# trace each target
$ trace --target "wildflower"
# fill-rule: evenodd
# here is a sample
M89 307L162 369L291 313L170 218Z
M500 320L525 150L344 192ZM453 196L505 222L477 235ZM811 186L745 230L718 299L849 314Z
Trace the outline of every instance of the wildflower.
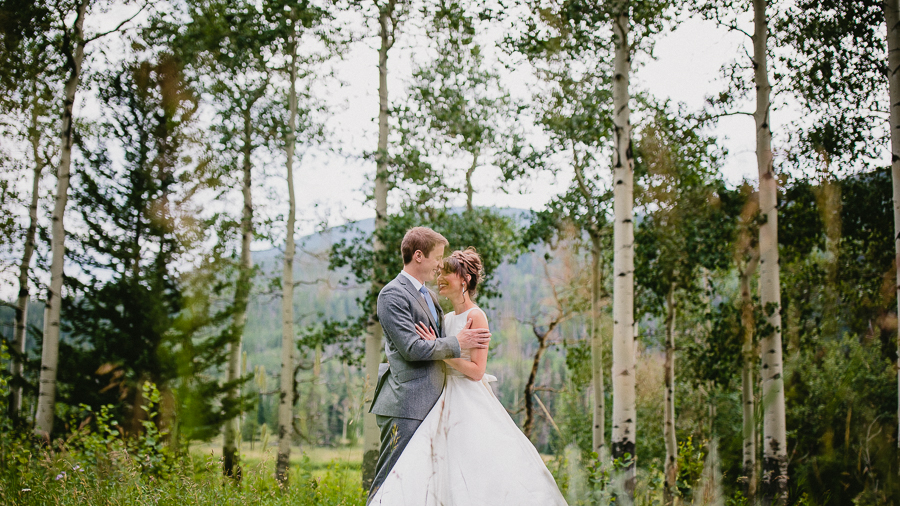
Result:
M77 464L73 467L73 471L82 472L85 470L78 464Z
M57 475L55 479L57 481L66 477L66 473L67 472L63 471Z
M21 489L21 492L29 492L32 490L29 488L25 488Z

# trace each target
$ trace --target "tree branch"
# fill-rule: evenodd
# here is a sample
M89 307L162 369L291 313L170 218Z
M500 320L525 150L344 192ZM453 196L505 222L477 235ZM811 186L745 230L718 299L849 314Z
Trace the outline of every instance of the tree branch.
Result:
M93 37L84 40L84 44L88 43L106 36L118 31L126 24L130 22L136 18L145 8L149 6L151 2L147 0L136 13L129 18L123 21L113 29L109 31L94 35Z
M702 123L708 121L724 117L739 116L748 116L753 117L755 113L743 111L730 111L726 112L714 114L709 114L698 118L698 122Z

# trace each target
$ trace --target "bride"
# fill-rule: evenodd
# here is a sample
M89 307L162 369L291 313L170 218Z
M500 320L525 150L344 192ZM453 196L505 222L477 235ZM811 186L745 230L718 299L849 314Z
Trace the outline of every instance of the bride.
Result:
M439 399L418 428L386 479L370 500L369 505L459 505L535 505L546 506L566 504L553 478L535 448L510 417L489 386L496 378L485 373L488 349L463 350L462 357L444 360L448 366L445 386ZM445 335L456 335L466 324L467 319L473 319L472 328L488 328L486 314L471 300L483 272L480 256L471 247L464 251L455 251L446 259L438 280L439 293L453 302L454 311L444 317ZM431 340L437 336L429 329L417 326L417 332L421 338Z

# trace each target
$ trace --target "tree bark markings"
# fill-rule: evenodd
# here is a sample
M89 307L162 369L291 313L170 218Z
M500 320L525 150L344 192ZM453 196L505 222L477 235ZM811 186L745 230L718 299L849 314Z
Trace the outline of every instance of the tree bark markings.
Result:
M613 459L623 459L627 454L631 457L623 469L624 503L632 504L635 482L635 443L636 423L633 295L634 291L633 170L634 161L631 146L630 103L629 87L631 64L631 50L629 40L630 21L628 1L619 1L612 22L615 44L613 90L614 112L614 136L615 148L613 157L614 179L614 269L613 316L614 320L612 382L613 387L612 454Z
M763 416L763 499L766 504L783 503L787 500L787 467L785 406L782 364L780 278L778 259L777 180L774 172L770 124L770 87L767 71L767 34L766 0L754 0L754 67L757 107L755 113L760 211L765 217L759 228L760 270L759 283L760 303L770 329L761 338L762 363L761 367Z

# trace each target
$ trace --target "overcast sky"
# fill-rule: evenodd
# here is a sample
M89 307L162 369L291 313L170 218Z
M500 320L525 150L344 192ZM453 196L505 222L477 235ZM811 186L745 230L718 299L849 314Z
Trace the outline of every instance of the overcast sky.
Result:
M329 121L334 143L342 148L344 155L313 150L305 154L297 170L295 188L298 201L298 232L302 235L312 232L323 223L331 226L374 216L373 204L363 202L375 169L374 163L358 156L376 149L378 104L377 37L365 37L351 47L342 59L331 62L336 79L321 87L322 95L334 112ZM726 88L720 68L751 50L750 42L744 34L731 32L699 19L686 19L674 30L659 37L655 45L654 61L639 55L632 79L632 89L647 91L655 97L685 103L691 111L702 108L705 98ZM564 171L556 176L543 174L529 181L525 194L496 192L491 170L480 170L475 173L475 205L539 209L568 185L572 175ZM756 181L755 128L751 116L723 118L712 132L729 152L723 171L727 182L738 184L743 178ZM417 54L415 38L405 37L392 50L389 65L389 89L393 103L401 97ZM786 126L796 119L797 113L779 97L774 97L775 108L771 114L777 165L779 148ZM134 12L134 7L115 8L105 14L89 16L86 28L89 34L110 29ZM516 96L527 98L531 93L528 68L506 74L506 84ZM99 108L89 91L82 89L75 113L79 117L95 116ZM275 181L276 190L255 196L255 203L277 208L284 206L283 184L280 195ZM97 43L88 50L95 52L102 48L115 60L117 40L108 40L101 45ZM237 193L227 201L217 203L238 213L240 203ZM0 280L0 291L5 298L14 283L14 278ZM271 243L256 242L254 250L271 248ZM47 178L48 193L54 183ZM388 202L393 208L400 202Z
M354 44L342 58L331 63L336 80L319 89L333 112L328 124L333 133L333 141L343 149L343 155L312 150L305 154L298 169L295 187L298 203L298 233L307 234L323 222L333 225L374 216L374 205L364 203L365 194L375 170L374 162L359 159L361 153L374 151L377 143L378 84L377 57L378 38L369 36ZM687 18L674 29L657 38L653 60L639 54L631 88L648 92L656 98L685 103L690 110L700 110L706 97L724 89L725 85L720 73L721 67L753 49L745 35L719 28L713 22ZM497 176L488 169L475 172L475 204L482 206L506 206L538 210L568 184L572 174L563 172L555 177L543 175L529 181L525 194L498 192L492 182ZM730 183L737 184L744 178L756 180L755 129L751 116L722 118L712 133L729 152L723 173ZM401 97L413 67L413 59L421 56L415 37L402 37L391 51L389 63L389 93L393 104ZM88 17L88 32L106 30L132 14L135 7L123 7L100 16ZM507 73L506 84L513 94L525 99L530 95L528 69L524 68L513 74ZM793 119L788 111L776 109L772 111L772 128L777 140L781 128ZM258 243L253 249L267 248L268 244ZM408 26L406 32L416 32L416 27ZM361 18L353 23L361 26Z
M720 68L742 53L746 36L718 28L712 22L690 19L658 40L655 50L655 60L645 61L635 70L633 88L645 90L660 99L668 98L675 102L684 102L692 111L702 108L706 97L723 89L724 83L720 76ZM304 159L297 188L300 213L310 217L330 211L332 223L373 217L373 206L363 204L363 189L375 170L374 163L349 160L337 156L315 155ZM335 63L335 74L345 85L339 90L333 90L332 102L344 109L333 116L331 123L349 149L374 150L377 140L377 40L370 38L355 45L342 61ZM713 133L730 152L724 168L725 178L736 185L744 178L756 179L755 143L755 127L751 116L736 116L722 119ZM475 204L483 206L507 206L538 210L567 185L571 175L564 172L555 177L544 175L529 183L527 194L493 192L491 179L497 176L489 171L479 171L475 173L476 185ZM411 69L411 52L408 46L395 48L390 60L389 88L392 100L397 100ZM519 96L529 94L527 79L517 79L513 76L507 84ZM773 129L777 134L779 127L791 120L776 110L772 114ZM315 211L310 212L308 206L319 203Z

